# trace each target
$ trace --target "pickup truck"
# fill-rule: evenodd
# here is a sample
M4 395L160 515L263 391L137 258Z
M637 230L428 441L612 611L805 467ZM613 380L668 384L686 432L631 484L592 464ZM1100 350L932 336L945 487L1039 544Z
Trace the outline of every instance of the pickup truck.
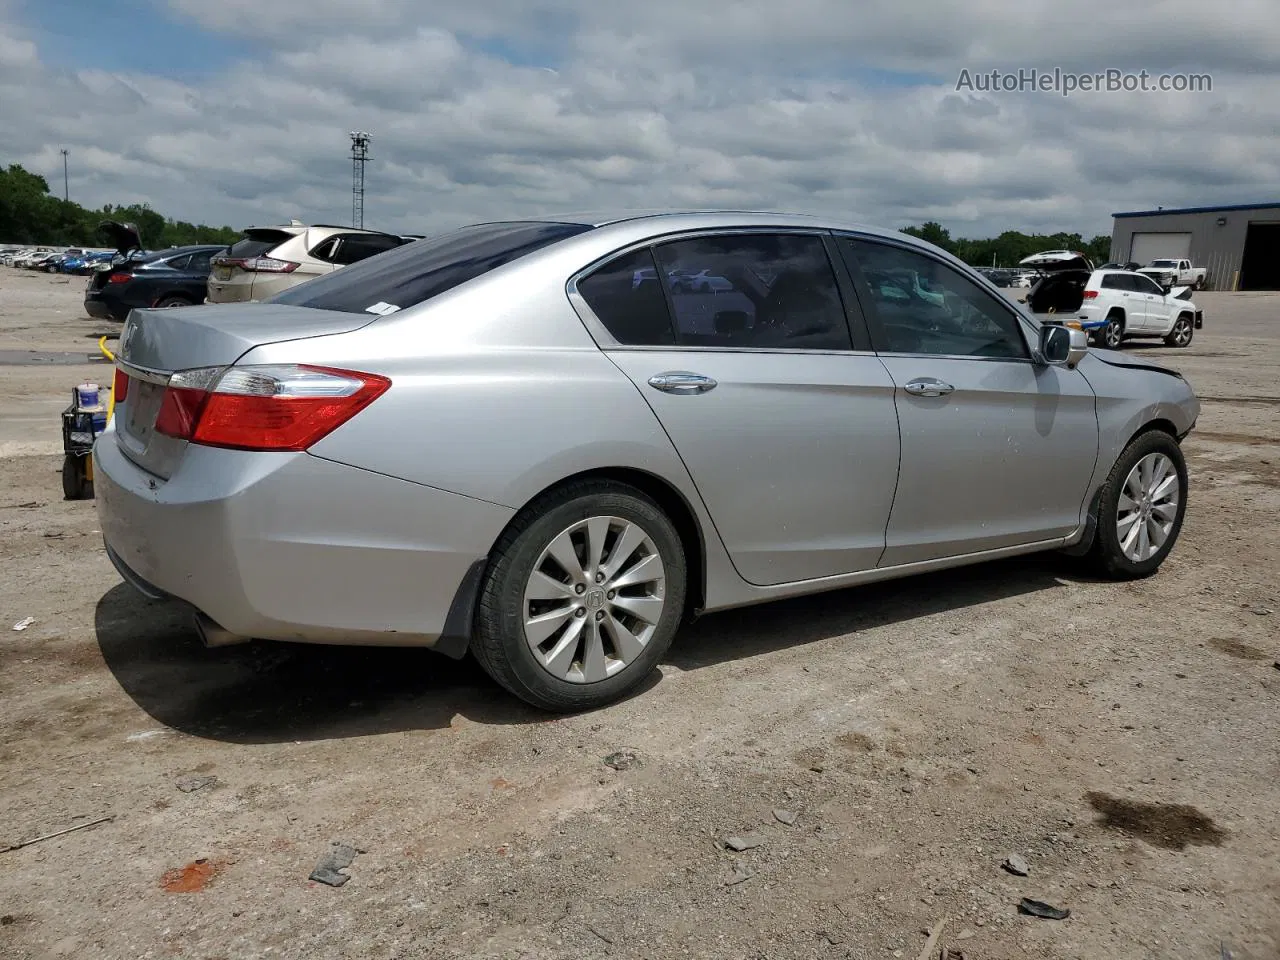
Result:
M1155 259L1148 266L1141 268L1138 272L1149 276L1164 287L1190 286L1197 290L1203 287L1207 274L1206 268L1194 268L1189 259Z

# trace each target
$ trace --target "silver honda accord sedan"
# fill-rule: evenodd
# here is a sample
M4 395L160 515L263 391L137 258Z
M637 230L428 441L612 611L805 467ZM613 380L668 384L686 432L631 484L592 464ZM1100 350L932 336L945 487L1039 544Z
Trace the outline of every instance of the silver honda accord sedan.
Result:
M1189 481L1179 441L1194 427L1200 404L1181 375L1125 353L1087 348L1083 332L1037 322L972 269L937 248L896 232L820 218L748 213L679 213L487 223L412 243L296 287L264 303L133 311L120 338L114 420L95 446L95 484L107 551L124 578L146 594L187 602L208 645L250 640L426 646L456 658L470 652L501 686L538 707L565 712L616 701L654 669L689 615L1037 551L1060 550L1088 558L1105 577L1134 578L1154 573L1173 547L1183 521Z

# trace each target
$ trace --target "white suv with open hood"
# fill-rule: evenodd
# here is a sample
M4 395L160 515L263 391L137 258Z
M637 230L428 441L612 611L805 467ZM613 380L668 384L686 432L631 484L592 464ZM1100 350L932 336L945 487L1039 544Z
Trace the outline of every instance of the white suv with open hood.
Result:
M1056 251L1023 260L1024 266L1033 260L1043 275L1027 295L1025 302L1041 322L1056 323L1087 331L1095 342L1110 349L1118 349L1127 338L1162 338L1169 346L1186 347L1191 343L1195 330L1203 326L1203 314L1190 298L1191 287L1163 288L1148 276L1132 271L1112 269L1095 269L1084 255L1062 256L1065 252Z

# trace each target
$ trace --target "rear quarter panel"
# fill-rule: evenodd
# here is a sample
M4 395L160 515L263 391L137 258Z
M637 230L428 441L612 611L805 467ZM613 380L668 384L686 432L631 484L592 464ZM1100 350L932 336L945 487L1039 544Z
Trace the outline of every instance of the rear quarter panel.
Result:
M705 507L674 446L633 383L599 350L566 297L564 282L573 270L568 264L563 270L507 269L434 299L428 305L383 318L357 332L261 346L244 355L240 363L307 363L356 369L391 377L392 390L312 448L311 454L518 510L544 490L572 476L593 470L628 468L665 480L688 504L699 527L705 550L707 598L739 596L743 585L733 570Z

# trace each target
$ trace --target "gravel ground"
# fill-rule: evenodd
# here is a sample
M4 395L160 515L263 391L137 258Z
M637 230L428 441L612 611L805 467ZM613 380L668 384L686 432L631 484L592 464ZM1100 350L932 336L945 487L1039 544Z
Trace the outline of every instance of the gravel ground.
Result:
M204 651L179 612L133 594L104 559L92 503L61 500L56 418L72 385L103 367L0 364L0 847L109 816L112 821L0 854L0 957L385 958L918 958L930 927L947 920L936 943L968 958L1204 958L1280 957L1280 737L1280 599L1276 594L1280 504L1280 295L1205 294L1206 325L1188 351L1133 347L1187 372L1206 403L1198 429L1187 442L1193 497L1180 543L1157 577L1125 585L1091 581L1057 558L1024 559L707 617L683 632L654 681L635 698L595 714L550 719L504 696L475 668L420 651L254 646ZM0 351L91 352L100 324L78 316L81 285L0 269ZM357 848L341 888L308 879L335 841ZM1023 896L1071 910L1065 921L1019 915ZM1012 854L1026 859L1027 877L1001 868Z

